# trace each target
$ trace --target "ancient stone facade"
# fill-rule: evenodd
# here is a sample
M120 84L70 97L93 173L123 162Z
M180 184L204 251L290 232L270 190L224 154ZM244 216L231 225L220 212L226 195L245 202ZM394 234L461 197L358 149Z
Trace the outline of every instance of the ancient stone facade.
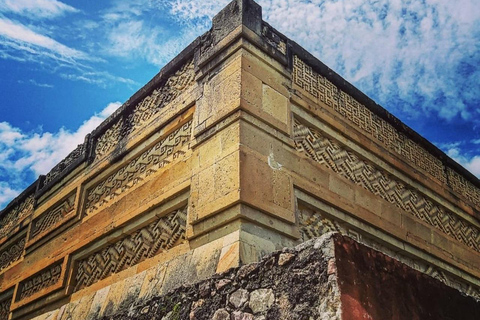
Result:
M261 8L251 0L234 0L213 19L213 29L198 38L103 123L47 175L41 177L0 213L0 319L95 319L99 318L178 319L288 319L323 316L334 319L359 319L367 315L374 319L386 319L392 315L378 310L384 301L376 298L370 288L382 291L373 275L382 274L394 284L384 297L394 297L399 319L425 318L422 308L401 309L408 303L414 304L397 280L402 277L420 279L415 293L426 307L423 291L437 295L439 310L450 318L454 307L446 302L449 298L475 310L453 319L476 319L480 294L480 181L296 44L262 20ZM316 262L305 257L306 248L287 249L261 262L262 270L255 263L269 253L326 235L336 231L336 251L341 260L358 264L360 272L320 254ZM285 282L294 291L296 278L308 295L304 297L275 282ZM357 282L346 279L341 287L335 283L343 275L353 276ZM315 282L321 290L305 287L305 282ZM240 279L244 271L260 278ZM213 276L252 262L248 267ZM378 263L369 265L367 257L373 255Z

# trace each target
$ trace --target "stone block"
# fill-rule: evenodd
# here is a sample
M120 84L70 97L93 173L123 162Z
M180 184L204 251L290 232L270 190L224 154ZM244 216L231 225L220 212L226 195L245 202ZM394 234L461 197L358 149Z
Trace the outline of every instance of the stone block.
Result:
M272 116L283 123L288 124L289 109L288 108L288 99L283 95L269 86L264 84L262 88L263 90L263 96L262 103L263 111Z

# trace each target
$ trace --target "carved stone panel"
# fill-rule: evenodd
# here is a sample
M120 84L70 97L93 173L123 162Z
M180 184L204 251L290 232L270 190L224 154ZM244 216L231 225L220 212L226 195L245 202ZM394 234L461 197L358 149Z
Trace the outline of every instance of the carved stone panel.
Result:
M480 206L480 190L476 187L470 182L456 172L449 168L447 168L447 173L449 185L453 190L462 195L477 206Z
M374 138L389 150L394 152L411 163L427 172L442 182L446 182L446 179L442 162L419 145L414 142L398 131L392 125L375 114L348 94L342 91L331 82L321 75L317 73L309 66L295 55L294 60L293 80L295 84L331 108L342 117Z
M0 320L7 320L9 319L10 309L12 301L12 297L11 295L1 300L0 303Z
M92 214L106 205L135 186L140 184L151 175L168 165L176 158L185 153L184 149L190 141L192 120L182 126L157 143L152 147L139 156L129 162L123 167L115 172L87 191L85 211L87 215Z
M43 184L46 185L60 175L73 163L85 154L85 144L79 144L76 149L71 152L68 156L59 163L52 169L50 171L45 177Z
M299 204L297 211L297 220L302 236L302 240L305 241L320 237L325 234L331 232L338 232L351 237L357 241L363 243L396 259L407 265L440 281L451 287L455 288L463 293L480 300L480 288L453 277L435 266L427 263L419 259L404 255L402 250L391 249L381 244L363 232L352 228L347 223L337 220L336 218L328 216L321 211L309 206Z
M480 253L480 231L477 227L441 206L406 184L379 168L375 164L363 159L334 140L323 135L320 131L305 125L295 119L294 124L294 140L297 151L304 153L310 158L385 200L393 204L460 242Z
M37 293L46 288L48 288L58 283L60 279L62 271L62 263L56 263L33 276L19 283L19 287L16 298L16 301L20 301L33 295Z
M25 248L26 238L26 233L19 238L11 243L8 243L0 249L0 272L21 258Z
M30 233L30 240L34 239L40 235L50 230L74 211L76 194L77 193L73 192L67 198L63 200L52 208L43 213L38 217L33 220Z
M185 238L187 206L186 206L152 222L146 226L127 236L118 240L107 247L91 254L77 263L75 292L89 286L96 282L130 267L173 247Z
M95 154L95 159L100 159L114 149L124 138L137 131L158 114L161 109L176 98L190 86L194 83L194 75L193 60L186 63L176 72L168 78L164 84L157 88L149 95L141 101L130 111L126 111L118 121L113 124L111 128L107 129L96 141Z
M23 201L8 211L3 213L2 217L0 219L0 238L5 236L14 228L18 225L18 223L28 216L32 214L33 212L35 200L33 195L30 195Z

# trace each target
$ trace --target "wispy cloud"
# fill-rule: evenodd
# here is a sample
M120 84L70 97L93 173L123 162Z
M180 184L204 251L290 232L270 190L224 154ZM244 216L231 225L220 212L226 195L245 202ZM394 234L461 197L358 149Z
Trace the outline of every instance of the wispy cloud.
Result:
M69 13L78 12L79 10L71 6L59 1L55 0L0 0L0 12L9 12L14 13L20 15L29 16L27 17L37 19L42 18L54 18Z
M96 58L92 58L87 54L81 51L66 46L47 36L35 32L26 26L19 22L4 18L0 18L0 45L12 48L16 50L20 50L25 51L31 54L38 53L40 48L48 51L44 51L44 55L53 59L57 59L66 62L73 63L77 60L97 60Z
M433 0L353 0L349 1L259 0L263 8L264 18L281 31L304 46L328 65L372 96L385 107L412 117L421 117L432 113L447 120L457 117L467 120L472 120L472 106L480 103L478 92L480 80L480 8L476 0L443 1ZM197 21L205 18L209 19L229 1L203 2L187 0L167 1L171 12L183 21Z
M25 183L31 180L41 174L45 174L73 150L78 144L83 143L85 136L92 131L105 119L121 105L120 101L108 104L99 114L96 114L86 121L74 131L70 131L63 128L56 132L24 132L19 128L13 126L6 122L0 122L0 208L7 204L19 191L26 187Z

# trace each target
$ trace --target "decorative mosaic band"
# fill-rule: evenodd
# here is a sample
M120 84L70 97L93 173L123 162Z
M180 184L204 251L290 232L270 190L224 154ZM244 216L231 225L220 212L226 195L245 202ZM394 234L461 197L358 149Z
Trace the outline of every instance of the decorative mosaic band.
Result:
M51 209L45 212L35 219L33 220L30 233L30 239L34 239L38 236L48 231L53 227L63 220L66 216L74 210L76 194L75 191L59 204L55 206Z
M9 319L10 309L12 301L12 296L10 296L0 301L0 320L7 320Z
M59 282L62 270L62 263L56 263L24 281L20 282L17 296L16 301L20 301L33 295L37 293L46 288L53 286Z
M319 237L328 232L339 232L355 239L359 242L364 243L373 248L395 258L410 267L428 275L468 295L480 300L480 288L455 279L437 268L420 260L411 258L401 254L399 250L394 251L370 239L366 238L356 230L351 229L344 223L328 217L319 210L300 205L297 212L300 230L302 235L302 240L305 241Z
M193 60L191 60L184 65L174 74L169 77L163 85L156 89L135 106L132 111L126 113L110 128L97 139L95 150L95 158L99 159L113 150L118 144L122 140L129 135L141 128L157 114L165 106L176 98L194 83L194 71Z
M78 261L75 279L76 279L75 292L105 278L137 264L160 253L173 247L185 238L187 207L184 207L156 220L132 234L119 240L105 248L90 255L86 258Z
M411 163L427 172L440 181L447 184L455 191L478 206L480 203L480 189L475 186L459 174L448 167L446 176L444 166L440 160L398 131L390 124L386 121L382 119L352 97L339 89L324 77L316 72L298 57L294 56L293 80L295 84L331 108L338 114L351 123L358 127L388 148L387 149L396 153L406 159Z
M74 150L64 159L53 168L50 171L45 177L45 179L43 183L44 186L53 181L56 177L61 175L65 170L69 168L69 166L84 155L86 151L86 147L84 142L83 144L78 145L76 149Z
M0 272L12 264L17 261L22 257L26 242L26 234L25 234L14 242L5 247L0 250Z
M294 140L297 151L304 153L310 158L323 165L340 175L409 213L478 252L480 252L480 230L475 226L439 205L411 187L396 179L392 175L388 174L369 161L363 160L352 152L348 150L332 139L326 137L317 130L307 126L294 119Z
M32 214L33 212L35 200L34 199L34 195L30 195L22 202L3 214L0 221L0 238L5 236L21 221L26 217Z
M87 191L86 204L85 210L88 215L98 210L113 200L133 187L140 184L151 175L169 164L180 155L185 153L184 147L190 141L192 124L192 119L181 127L170 134L152 147L136 158L132 160L125 166L115 172Z

